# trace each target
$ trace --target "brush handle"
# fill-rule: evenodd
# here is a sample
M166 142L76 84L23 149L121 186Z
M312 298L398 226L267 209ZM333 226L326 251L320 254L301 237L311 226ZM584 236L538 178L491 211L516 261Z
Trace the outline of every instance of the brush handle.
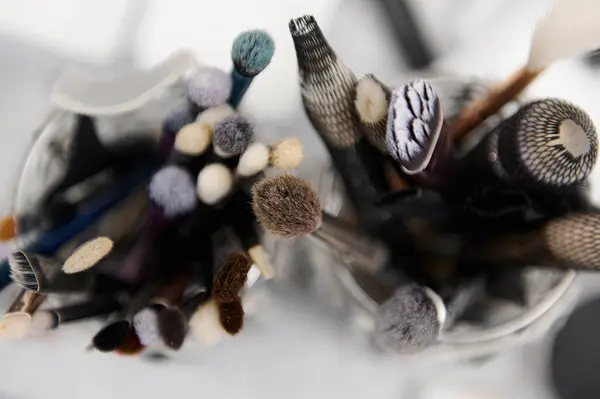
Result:
M243 98L246 92L250 86L253 80L253 77L248 77L243 75L234 67L231 72L232 84L232 89L231 94L229 99L229 103L233 109L237 109Z
M366 235L359 232L352 226L324 212L321 227L310 236L312 238L337 254L345 264L363 269L372 274L376 274L382 271L389 259L389 253L384 245L380 242Z
M251 203L252 199L250 194L238 189L233 195L222 212L228 225L232 227L244 250L247 250L255 246L260 244L259 230L257 229L255 216L252 210Z
M50 309L47 311L55 314L60 324L91 318L108 314L121 310L124 305L112 296L108 297L96 297L90 300L83 302L58 308Z
M46 296L40 294L25 290L21 290L8 309L6 314L23 312L27 314L32 315L43 302L46 298Z
M4 259L0 264L0 292L11 283L12 283L12 279L10 277L10 266L7 259Z
M154 247L158 238L160 231L158 227L149 221L142 231L140 236L125 259L123 265L118 274L121 279L127 282L132 283L140 281L143 275L152 273L156 263Z
M176 303L180 301L190 277L189 273L181 273L174 277L163 285L152 300L152 304L159 304L165 307L171 307Z
M525 67L520 69L507 80L493 90L485 97L476 101L461 111L461 112L451 125L449 131L455 142L462 140L471 131L482 123L489 117L495 114L505 105L516 97L534 81L545 69L532 70Z

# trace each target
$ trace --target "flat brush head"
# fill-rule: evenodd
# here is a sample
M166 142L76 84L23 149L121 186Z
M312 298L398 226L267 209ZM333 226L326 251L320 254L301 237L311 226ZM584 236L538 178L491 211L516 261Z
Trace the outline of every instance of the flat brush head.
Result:
M283 175L261 180L252 187L252 208L263 228L272 234L289 238L310 234L320 227L322 220L322 211L317 194L307 181L290 175Z
M231 302L223 303L218 304L219 315L219 319L222 326L224 330L231 335L235 335L241 331L243 327L244 315L244 311L241 299L237 297L237 300Z
M275 43L269 34L262 30L251 30L242 33L236 37L232 46L231 57L237 71L244 76L249 77L254 77L263 71L270 63L275 51Z
M443 128L443 115L438 97L430 84L423 80L416 80L393 91L390 102L386 140L387 150L391 157L398 161L403 171L408 174L415 174L421 172L428 166Z
M435 343L445 321L445 308L440 297L429 289L413 284L399 288L385 303L380 306L376 318L376 333L386 346L400 352L409 352L425 348Z
M27 255L20 250L9 255L8 261L10 266L10 275L12 280L23 289L30 291L38 291L40 287L40 284L36 275L36 271L32 267Z
M213 142L216 147L228 154L240 154L246 150L254 138L254 126L245 118L239 115L235 115L227 118L217 125L214 130Z
M158 319L157 310L152 308L144 308L133 317L133 325L137 335L141 343L146 346L151 346L157 344L161 338L158 327Z
M232 88L232 81L230 75L218 68L210 67L201 67L188 78L187 85L187 92L188 98L201 108L213 107L227 102Z
M206 151L206 149L210 146L212 139L212 129L208 124L200 123L189 123L182 127L177 134L175 138L174 145L175 150L182 154L193 156L199 155Z
M158 316L158 325L161 337L165 345L172 349L176 350L180 349L184 342L188 329L188 324L184 314L179 309L169 308L160 312Z
M556 219L552 220L545 225L543 231L548 248L553 256L571 265L590 270L600 270L600 214L596 213L583 213L579 214L573 214L564 218Z
M248 273L252 265L252 261L247 256L242 253L234 253L229 256L227 261L218 271L214 279L212 293L213 300L219 303L237 301L239 293L246 283Z
M545 99L526 105L513 116L500 125L498 131L497 155L500 169L496 171L511 178L524 178L538 186L555 187L562 187L579 183L589 176L597 160L598 142L596 130L590 116L579 108L565 101L554 99Z
M303 146L301 141L293 136L279 141L272 145L269 157L269 162L273 167L284 171L288 171L296 168L303 162Z
M63 264L62 269L64 273L69 274L78 273L89 269L96 264L110 253L114 244L110 238L106 237L97 237L82 244L75 250Z
M374 124L383 120L387 117L389 101L390 96L385 87L371 75L367 75L362 78L359 81L356 88L356 94L355 105L359 116L362 122L366 124Z
M194 182L188 171L178 166L171 165L164 167L154 174L150 182L149 187L149 196L153 203L159 206L166 218L174 218L191 212L197 206L197 200Z
M128 336L130 329L130 323L126 321L117 321L106 326L93 337L92 344L94 348L102 352L109 352L113 351L124 343Z
M233 176L229 168L220 163L215 163L206 166L202 169L198 176L196 184L196 193L199 199L204 203L208 205L213 205L225 198L232 188L234 183Z

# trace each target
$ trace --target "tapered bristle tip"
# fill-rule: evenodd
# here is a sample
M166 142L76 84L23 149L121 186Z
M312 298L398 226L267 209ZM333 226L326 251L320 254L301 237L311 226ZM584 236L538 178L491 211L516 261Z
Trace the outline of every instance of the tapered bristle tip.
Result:
M158 314L158 325L161 336L165 345L172 349L176 350L180 349L184 342L188 327L185 317L181 311L177 309L165 309Z
M92 343L94 348L102 352L110 352L116 349L126 341L130 330L130 323L123 321L119 321L106 326L94 336Z
M235 335L239 333L243 328L244 316L245 315L241 299L238 298L237 300L231 302L218 304L219 315L219 319L221 324L225 331L231 335Z
M241 253L235 253L230 255L227 261L218 271L215 277L213 285L212 297L216 302L221 303L234 301L238 299L239 293L246 283L248 273L252 265L252 261L245 255Z
M266 31L260 30L253 30L244 32L237 36L233 43L231 56L237 71L245 76L254 77L264 70L270 63L275 51L275 44L272 38Z

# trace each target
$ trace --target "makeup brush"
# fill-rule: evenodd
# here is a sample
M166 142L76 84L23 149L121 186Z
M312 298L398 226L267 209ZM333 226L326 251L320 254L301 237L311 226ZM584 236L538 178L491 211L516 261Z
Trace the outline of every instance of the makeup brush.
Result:
M216 154L223 158L230 158L243 153L254 139L254 126L244 117L240 115L236 115L227 118L219 123L214 129L213 140L214 149Z
M240 177L248 177L255 176L264 171L269 166L270 150L268 146L262 143L256 142L250 144L240 157L236 169L236 175Z
M597 21L600 16L600 4L593 0L556 0L548 14L539 20L533 33L528 59L526 65L517 71L508 79L492 90L490 94L465 108L448 129L455 141L461 140L464 136L490 116L494 114L525 89L548 67L559 60L580 55L600 48L600 30Z
M162 168L154 174L148 187L150 206L148 220L139 238L125 260L120 277L126 281L135 281L144 268L156 263L154 246L160 232L185 216L193 212L197 205L196 189L191 175L184 169L173 165L169 165Z
M324 244L329 249L334 251L348 263L371 271L375 273L381 270L387 262L389 253L383 244L359 231L354 227L328 215L322 212L316 193L308 182L290 175L282 175L276 177L264 179L254 185L252 199L252 208L262 227L268 232L274 235L286 238L292 238L310 235L314 239Z
M297 168L302 162L304 158L304 153L303 146L300 140L294 137L290 137L278 141L271 146L269 154L269 164L274 168L284 171L288 171Z
M401 171L420 186L435 189L445 189L448 185L455 167L452 143L444 127L444 120L439 99L433 88L426 80L416 80L394 90L391 98L387 125L386 146L389 155L399 164Z
M230 96L232 85L231 77L225 72L218 68L205 66L199 68L190 75L187 80L187 95L190 100L201 109L217 106L226 103Z
M367 140L381 152L387 155L386 138L386 132L388 116L388 111L391 94L391 90L381 82L375 78L374 74L368 74L359 80L357 84L354 104L358 115L361 128Z
M228 335L227 331L223 327L220 321L220 316L217 304L212 300L208 300L197 309L190 321L190 332L196 340L206 346L214 346L219 343L222 339Z
M197 123L204 124L210 126L213 130L220 123L226 119L237 114L234 109L228 104L222 104L217 106L208 108L200 112L196 120Z
M242 300L238 296L234 301L228 302L222 302L217 304L219 315L219 320L224 330L231 335L236 335L242 330L245 313L242 304Z
M489 174L505 182L515 184L528 191L532 189L553 190L565 188L582 182L589 176L597 160L598 148L597 132L591 119L583 110L567 102L556 99L543 99L523 106L516 114L504 121L475 148L468 157L465 167L466 171L476 169L481 179L489 179Z
M139 354L144 351L145 347L141 342L134 329L130 328L126 335L124 342L116 348L115 347L114 353L124 356L135 356Z
M30 291L22 290L17 296L3 317L0 321L0 338L18 339L24 337L29 331L31 324L31 318L47 297Z
M233 83L229 104L234 108L238 107L244 95L255 77L263 71L270 63L275 51L275 45L273 40L269 34L262 30L252 30L243 32L236 37L232 45L231 56L234 66L231 75Z
M290 20L289 26L297 56L303 105L307 115L313 126L324 142L332 158L333 163L345 186L349 199L356 210L362 224L371 232L380 226L379 220L390 217L384 211L374 205L380 195L388 189L388 184L380 157L376 149L367 142L361 139L362 135L359 129L354 101L357 81L353 74L339 59L325 38L314 17L308 15Z
M62 271L66 274L70 274L79 273L89 269L94 266L108 255L112 251L114 244L110 238L106 237L98 237L87 241L80 245L65 261L62 266Z
M218 303L223 303L232 302L238 299L240 292L246 283L248 273L252 265L251 261L247 256L242 253L232 253L229 257L226 263L221 266L217 272L214 281L212 289L212 299Z
M167 161L167 164L177 165L186 168L192 175L196 176L209 160L208 154L212 151L210 149L212 142L212 129L209 125L195 122L184 126L179 132L175 138L174 144Z
M205 166L199 173L196 184L196 193L201 202L208 205L214 205L218 203L230 193L234 185L234 178L230 169L222 163L213 163Z
M70 305L62 306L64 307L41 310L35 313L32 318L32 322L30 332L38 334L56 329L63 324L73 322L105 315L118 311L122 309L123 304L113 296L97 296L88 300Z
M209 292L203 291L193 295L179 306L166 309L160 312L158 316L158 325L160 336L167 347L176 350L180 349L183 344L189 329L190 320L202 304L209 300Z

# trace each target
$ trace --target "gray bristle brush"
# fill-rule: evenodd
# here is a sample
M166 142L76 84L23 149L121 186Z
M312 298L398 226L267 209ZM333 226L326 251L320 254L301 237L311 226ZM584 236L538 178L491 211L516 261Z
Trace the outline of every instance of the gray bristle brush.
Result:
M387 155L386 138L386 133L389 103L391 95L391 90L370 73L359 80L356 88L355 105L361 128L367 140L381 152Z
M213 144L215 148L215 152L222 157L229 157L239 155L245 151L254 139L254 125L248 121L248 119L240 115L235 115L225 119L215 127L213 137Z
M230 96L232 85L232 81L230 75L218 68L210 67L200 67L189 76L187 80L187 95L189 99L201 109L217 106L226 103Z
M231 55L234 67L231 73L231 78L233 82L233 86L230 98L229 103L233 108L237 108L250 85L255 77L263 71L270 63L275 51L275 44L271 36L266 32L262 30L252 30L240 33L235 39L232 46Z

